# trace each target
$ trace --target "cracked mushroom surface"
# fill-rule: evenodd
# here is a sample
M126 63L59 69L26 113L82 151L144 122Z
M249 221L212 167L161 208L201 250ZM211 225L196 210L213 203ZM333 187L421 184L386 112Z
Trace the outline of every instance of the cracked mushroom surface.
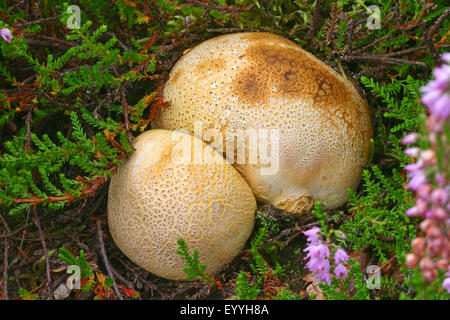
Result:
M268 165L259 158L261 149L258 149L258 163L236 163L228 154L232 149L223 148L224 154L247 181L258 199L281 209L299 214L308 211L316 200L322 201L323 207L329 209L339 207L347 201L349 189L354 189L358 186L362 169L368 160L372 127L369 107L350 81L345 79L326 64L291 41L279 36L262 32L229 34L210 39L185 52L173 68L164 88L163 97L170 107L159 112L152 124L153 128L173 129L184 129L208 142L210 138L202 133L210 129L217 129L224 135L224 141L241 130L273 129L279 132L277 159L279 164L275 174L261 174L261 168ZM201 123L202 129L200 133L194 131L195 122ZM234 157L240 142L236 142L233 152ZM248 155L250 140L244 143Z
M182 269L185 265L184 260L175 252L178 247L177 239L183 238L190 249L198 249L200 262L207 265L206 272L213 274L230 261L242 250L253 229L256 201L249 186L232 165L224 161L220 162L207 161L197 164L184 154L186 150L194 151L195 143L200 146L204 157L217 157L224 160L213 148L188 134L163 130L150 130L137 137L133 144L135 150L121 165L111 179L108 197L108 223L110 232L115 243L128 258L141 267L154 274L172 280L186 280L186 275Z

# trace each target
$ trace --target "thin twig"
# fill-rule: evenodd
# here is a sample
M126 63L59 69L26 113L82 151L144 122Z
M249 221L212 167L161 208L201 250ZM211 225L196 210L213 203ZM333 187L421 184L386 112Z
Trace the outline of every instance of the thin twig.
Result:
M372 47L379 42L389 38L392 36L388 34L384 36L375 40L367 45L360 49L358 49L352 52L353 55L358 54L364 52L369 48Z
M118 271L114 269L112 265L110 265L110 268L113 275L117 278L123 283L126 285L127 289L134 289L133 283L129 281L121 275Z
M114 37L117 41L118 44L126 51L130 51L130 49L121 41L120 40L114 33L107 31L106 33L112 37Z
M18 28L34 24L40 24L38 23L54 20L59 18L59 16L53 16L55 17L45 18L39 19L34 21L22 23L20 24L14 25L14 28Z
M372 61L380 61L388 64L401 65L407 64L408 65L415 65L424 67L428 66L423 62L409 60L397 58L390 58L383 55L363 55L361 56L349 56L343 57L343 60L351 61L351 60Z
M437 52L436 48L433 42L433 38L436 33L438 29L442 24L445 19L450 15L450 8L448 8L436 21L427 34L425 34L424 40L432 55L434 60L437 61L439 60L439 56Z
M254 4L249 5L249 6L244 8L229 6L225 6L217 5L210 3L206 1L192 0L186 0L187 4L193 6L199 6L208 9L214 9L223 13L224 12L233 13L248 12L252 10L254 6Z
M107 257L103 239L103 234L102 232L101 221L99 220L96 221L97 227L97 231L100 252L106 269L108 276L114 281L113 288L115 292L117 297L121 300L123 300L123 298L118 289L113 274Z
M309 38L313 38L316 34L316 33L320 26L321 14L322 4L323 0L317 0L316 3L314 10L312 21L312 25L310 30L307 36Z
M119 259L119 261L125 268L131 272L132 272L135 277L135 280L138 280L144 285L148 287L150 290L150 294L153 295L154 290L159 292L158 288L156 285L145 279L137 273L123 261ZM137 281L133 281L135 282Z
M34 222L29 222L31 223L27 223L13 231L6 233L8 234L0 235L0 238L6 238L11 237L18 233L34 224ZM41 221L48 217L47 216L46 214L45 216L41 217Z
M33 206L33 210L35 221L35 223L37 227L41 241L44 253L46 266L46 275L47 283L46 285L49 291L50 295L49 294L49 299L53 299L53 290L51 284L50 264L49 259L47 247L44 236L39 219L36 208L37 207Z

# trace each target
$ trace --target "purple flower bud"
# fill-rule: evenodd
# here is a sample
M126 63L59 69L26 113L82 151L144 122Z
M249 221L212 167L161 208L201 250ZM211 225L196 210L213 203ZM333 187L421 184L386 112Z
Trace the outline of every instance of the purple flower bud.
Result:
M336 276L337 279L342 279L347 277L348 273L348 272L344 265L340 264L335 268L334 272Z
M437 90L435 89L439 89L443 90L447 89L447 86L450 81L450 66L446 65L442 65L440 66L435 68L433 71L434 80L430 82L431 84L432 89Z
M422 159L419 159L416 163L410 164L405 166L405 170L409 171L411 173L419 173L422 168L424 167L424 163Z
M402 143L406 145L409 144L411 144L417 142L419 135L416 133L413 133L409 134L402 139Z
M410 156L411 157L416 158L419 154L421 150L421 149L417 147L412 147L414 148L409 148L404 151L406 155Z
M435 162L436 156L434 151L432 150L425 150L423 151L422 151L420 156L420 160L422 160L424 165L433 165Z
M412 253L409 253L406 255L405 264L408 268L412 268L415 267L418 261L418 256L416 254Z
M330 264L328 260L318 257L313 257L306 265L307 268L313 272L329 272L330 268Z
M428 89L426 90L424 95L423 95L421 100L423 104L427 106L431 106L435 104L439 99L441 95L441 91L440 93L439 89L433 89L430 87L424 87ZM422 92L424 91L422 90L421 90Z
M442 188L436 188L431 194L431 199L433 202L434 203L439 205L443 205L447 202L449 194Z
M442 232L440 228L435 225L431 225L431 226L427 228L425 232L426 232L427 237L429 237L431 239L435 239L442 236Z
M445 242L443 237L439 237L428 242L427 249L428 251L431 255L436 257L441 255L444 248Z
M440 96L440 97L435 103L431 105L429 109L430 109L432 116L434 116L438 119L447 119L450 114L450 97L448 94L444 94Z
M0 30L0 34L3 39L7 42L10 43L12 41L12 37L11 32L8 28L3 28Z
M439 207L435 208L434 209L431 216L434 219L439 222L444 222L447 218L447 213L443 208Z
M348 254L342 249L338 249L335 253L334 258L335 260L335 264L340 264L342 262L347 262L349 258Z
M419 212L419 211L418 207L414 206L405 211L406 216L411 217L415 217L420 215Z
M416 194L422 199L426 201L428 201L429 196L431 191L431 186L430 184L426 184L421 186L416 190Z
M436 173L435 175L435 179L437 183L439 186L443 186L445 183L445 179L442 175L441 173Z
M307 237L307 241L315 244L316 243L320 242L321 239L319 233L321 231L320 228L316 227L311 228L311 229L304 232L302 233Z
M435 268L435 264L433 260L432 260L428 257L424 257L421 261L420 263L420 267L422 271L433 270Z
M427 179L424 173L422 172L418 172L411 177L411 179L407 185L408 188L412 190L416 191L420 186L428 183Z
M450 294L450 277L448 278L447 278L444 280L442 285L445 290Z
M444 53L441 55L441 59L443 62L450 63L450 52L446 52L448 53Z
M310 258L319 257L323 259L326 258L328 258L330 253L329 249L326 245L322 244L317 244L319 245L309 245L306 249L305 247L304 252L308 252L308 254L306 257L306 258Z
M414 252L415 252L420 255L424 253L425 249L426 243L424 239L425 238L420 237L413 240L412 240L411 244L413 248Z
M327 272L319 272L315 274L315 277L319 280L324 282L329 286L331 283L331 276L329 272L329 271Z
M420 223L420 227L422 231L426 232L428 228L429 228L434 225L433 221L429 219L427 219L425 220Z

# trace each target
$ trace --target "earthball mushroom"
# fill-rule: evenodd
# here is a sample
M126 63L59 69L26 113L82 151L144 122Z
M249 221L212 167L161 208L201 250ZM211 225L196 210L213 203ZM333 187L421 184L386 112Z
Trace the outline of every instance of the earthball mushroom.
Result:
M177 240L182 237L190 249L198 249L200 262L207 264L206 272L213 274L230 261L242 250L253 229L256 200L249 186L232 165L224 161L223 156L199 139L185 133L162 130L150 130L138 136L133 143L134 151L120 166L113 176L109 187L107 216L110 233L115 243L128 258L141 267L154 274L172 280L186 280L186 275L183 271L186 262L176 252L178 245ZM204 160L196 162L193 156L195 148L198 155L201 151Z
M336 208L345 203L348 197L348 189L354 189L358 186L362 169L367 162L372 134L372 126L368 105L351 82L345 79L326 64L291 41L279 36L262 32L229 34L210 39L185 52L172 69L163 91L163 99L169 103L169 107L159 112L152 124L153 128L173 129L184 129L210 143L234 165L246 180L259 200L270 203L281 209L299 214L306 212L316 200L321 201L323 208Z

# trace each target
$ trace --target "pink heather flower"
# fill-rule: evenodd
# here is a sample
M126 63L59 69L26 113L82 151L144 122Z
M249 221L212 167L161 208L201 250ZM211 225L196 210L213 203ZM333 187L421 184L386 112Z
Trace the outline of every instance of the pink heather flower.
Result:
M436 173L435 175L435 179L437 183L439 186L443 186L445 183L445 179L442 175L441 173Z
M436 207L432 212L432 213L431 217L436 220L440 222L444 222L447 218L447 213L443 208L439 207Z
M331 276L328 269L328 271L326 272L320 272L316 273L315 277L319 280L323 281L324 282L329 286L331 283Z
M409 217L415 217L420 215L418 207L414 206L412 207L407 210L406 210L405 214Z
M304 252L308 252L308 256L307 254L306 258L311 258L318 257L322 259L327 258L328 258L330 253L329 249L326 245L322 244L317 244L319 245L309 245L305 250L304 248Z
M420 198L426 201L430 200L429 199L430 194L431 190L431 186L430 184L426 184L419 187L416 191L416 192L419 197Z
M421 150L421 149L417 147L412 147L414 148L409 148L404 151L407 156L408 154L408 156L416 158L419 154Z
M435 164L436 156L435 152L432 150L423 150L420 155L420 160L422 160L424 165L426 166Z
M450 66L444 64L434 69L433 74L435 79L431 81L425 86L419 89L423 93L422 100L423 104L428 108L432 116L438 119L446 119L450 114Z
M445 53L441 55L441 59L442 61L447 63L450 64L450 52L446 53Z
M420 171L419 172L412 174L409 182L407 185L408 188L415 191L421 186L428 183L427 179L424 173Z
M421 172L419 171L424 167L424 163L422 159L420 159L415 163L409 164L405 166L405 170L409 171L411 173Z
M431 192L431 199L433 202L434 203L440 205L444 205L447 201L449 196L447 191L446 191L442 188L437 188Z
M415 267L419 259L417 255L413 253L409 253L406 255L405 264L408 268L412 268Z
M348 273L348 272L344 265L342 264L338 264L334 271L335 274L337 279L342 279L347 277Z
M422 271L426 271L433 270L435 266L435 264L433 260L432 261L429 257L425 257L421 260L420 265L420 269L421 267Z
M319 233L321 231L320 228L316 227L314 227L309 230L302 233L307 237L307 241L312 243L316 243L320 242L321 239Z
M444 280L442 285L445 290L449 293L450 293L450 277L448 278L447 278Z
M410 134L409 134L402 139L402 143L406 145L407 144L412 144L418 141L419 135L416 133L412 133Z
M12 41L12 37L11 32L8 28L3 28L0 30L0 34L3 39L7 42L10 43Z
M427 237L431 238L429 239L434 239L440 237L441 237L442 233L440 228L435 225L431 225L431 226L427 228L425 232L426 232Z
M313 272L329 272L330 268L330 264L328 260L318 257L314 257L305 265Z
M331 277L330 270L331 266L330 261L330 250L328 246L322 242L320 235L319 237L320 228L315 227L307 231L303 232L307 238L308 243L306 248L303 251L308 253L305 258L310 260L306 263L306 267L312 272L313 272L316 279L329 285L331 284ZM338 279L346 277L348 272L344 266L339 262L346 262L349 258L346 252L342 249L338 249L335 254L334 259L336 264L340 264L335 269L335 274ZM345 239L345 235L340 230L339 232L341 237Z
M430 108L432 113L439 119L447 119L450 114L450 96L449 94L445 94Z
M426 243L424 238L418 237L420 238L414 238L416 239L412 240L411 244L413 248L414 252L415 252L418 254L423 254L423 253L425 250Z
M336 264L340 264L342 262L347 262L349 258L348 254L342 249L338 249L335 253L334 257L335 261Z

